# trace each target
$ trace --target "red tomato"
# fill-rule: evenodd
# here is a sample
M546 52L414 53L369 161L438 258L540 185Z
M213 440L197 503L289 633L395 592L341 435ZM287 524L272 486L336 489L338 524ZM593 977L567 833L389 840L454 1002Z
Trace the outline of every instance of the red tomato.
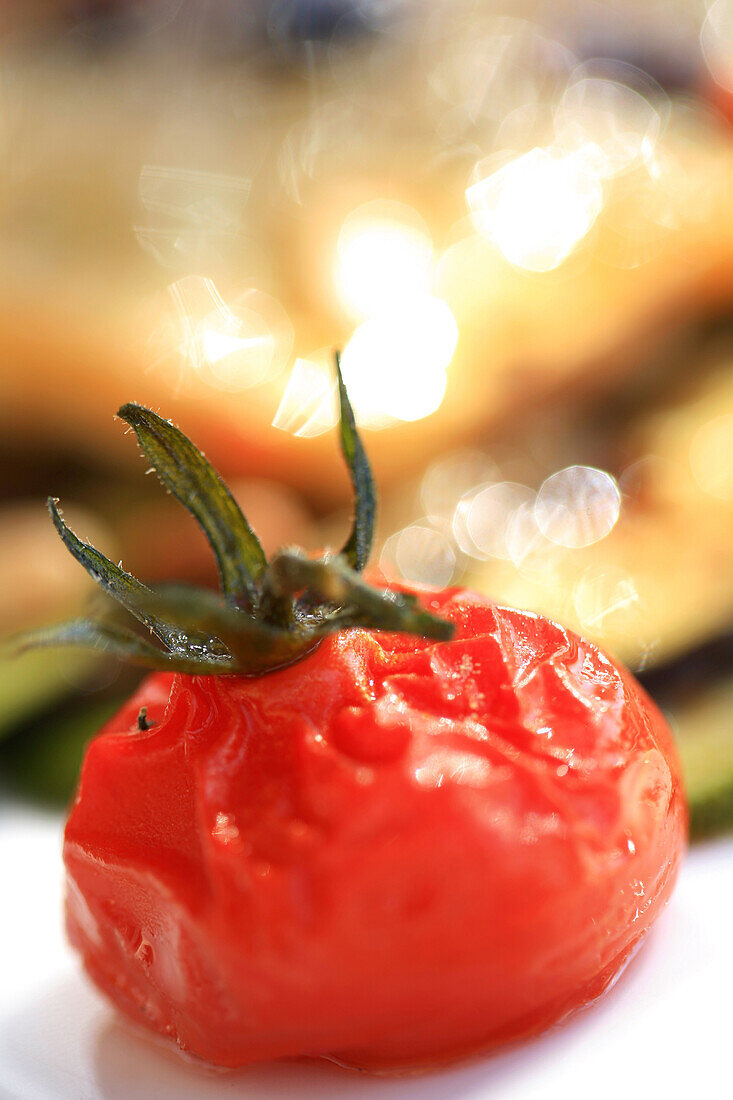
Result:
M301 662L257 678L153 674L89 747L65 837L68 930L94 981L132 1018L210 1062L230 1067L279 1056L322 1055L348 1065L380 1070L441 1063L539 1031L597 997L617 977L670 895L685 844L685 805L670 730L637 683L593 646L538 615L506 609L461 589L420 594L427 608L457 623L455 639L445 643L358 629L332 635ZM138 730L139 707L147 706L152 729Z

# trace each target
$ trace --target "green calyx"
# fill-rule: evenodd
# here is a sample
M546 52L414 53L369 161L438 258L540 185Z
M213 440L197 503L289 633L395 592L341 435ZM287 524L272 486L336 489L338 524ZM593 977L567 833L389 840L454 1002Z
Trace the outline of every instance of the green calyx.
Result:
M206 534L218 565L221 593L185 584L149 588L74 534L64 521L55 498L48 501L50 516L65 546L110 598L98 614L27 634L14 643L16 653L35 647L74 646L101 650L147 667L196 674L258 675L292 663L309 654L328 633L355 627L409 633L436 640L450 640L453 625L424 611L413 596L371 587L359 575L367 563L373 540L376 503L372 473L358 433L337 358L341 448L352 478L356 511L349 537L340 552L313 560L297 549L280 550L268 561L257 538L222 479L195 446L178 428L143 406L126 403L117 415L133 428L142 451L166 488L189 510ZM120 608L129 613L120 622Z

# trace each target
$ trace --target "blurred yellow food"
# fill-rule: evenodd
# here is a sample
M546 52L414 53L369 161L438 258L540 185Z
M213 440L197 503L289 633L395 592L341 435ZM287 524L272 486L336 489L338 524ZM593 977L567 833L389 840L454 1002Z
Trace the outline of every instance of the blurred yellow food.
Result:
M269 72L247 63L203 61L164 50L119 52L104 60L39 53L8 57L14 77L5 104L9 171L0 179L0 357L0 428L19 449L43 440L116 466L123 454L120 434L109 431L109 417L124 400L142 401L176 418L223 471L283 479L324 505L345 498L349 483L334 472L332 439L297 439L298 401L272 429L293 365L340 344L380 484L395 483L459 441L521 422L528 409L604 390L630 376L649 350L733 301L733 144L723 126L700 104L630 91L609 149L591 127L579 145L566 98L582 86L569 69L544 92L533 87L532 114L518 127L511 89L542 74L521 67L547 39L518 19L508 31L456 22L420 41L400 41L401 56L377 43L314 63L315 100L301 70ZM512 127L501 127L456 93L480 36L514 43L516 67L491 83ZM556 43L551 58L569 62Z

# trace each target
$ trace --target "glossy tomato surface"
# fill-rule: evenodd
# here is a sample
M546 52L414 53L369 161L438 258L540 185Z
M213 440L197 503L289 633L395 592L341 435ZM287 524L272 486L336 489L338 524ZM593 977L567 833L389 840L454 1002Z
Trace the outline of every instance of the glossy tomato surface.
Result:
M302 662L256 679L153 674L89 747L65 836L68 931L94 981L130 1016L204 1059L227 1067L279 1056L321 1055L371 1070L429 1066L534 1033L595 998L614 980L669 897L685 844L685 807L670 729L634 680L589 643L536 615L504 608L463 590L420 593L425 606L457 623L455 639L447 644L360 630L332 635ZM139 732L136 715L146 705L152 728Z

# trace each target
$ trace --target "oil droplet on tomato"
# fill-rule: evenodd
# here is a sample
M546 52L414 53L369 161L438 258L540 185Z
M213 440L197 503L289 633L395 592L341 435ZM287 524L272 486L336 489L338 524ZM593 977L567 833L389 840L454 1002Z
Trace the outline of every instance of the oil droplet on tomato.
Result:
M462 785L478 787L485 785L490 775L491 767L489 761L469 753L446 750L429 755L424 764L415 771L416 782L421 786L427 788L439 788L447 778L452 782Z
M231 815L218 811L216 818L216 822L212 830L212 836L223 844L227 844L231 842L239 839L239 829Z

